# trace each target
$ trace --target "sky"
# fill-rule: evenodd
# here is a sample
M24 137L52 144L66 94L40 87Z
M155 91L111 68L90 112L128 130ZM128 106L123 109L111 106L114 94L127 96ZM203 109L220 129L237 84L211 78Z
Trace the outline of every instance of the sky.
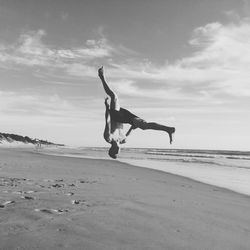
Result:
M97 69L103 65L107 82L118 95L121 105L145 120L176 127L173 144L169 146L169 140L166 132L134 130L128 140L126 147L147 147L170 148L250 150L250 69L250 0L128 0L52 0L0 0L0 132L19 134L73 146L110 146L103 140L104 118L104 103L105 93L97 74Z

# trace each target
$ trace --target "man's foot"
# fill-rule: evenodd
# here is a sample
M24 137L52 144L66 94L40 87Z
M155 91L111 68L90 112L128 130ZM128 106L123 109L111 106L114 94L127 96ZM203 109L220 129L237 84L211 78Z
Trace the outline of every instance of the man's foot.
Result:
M172 134L175 133L175 129L176 128L172 127L171 128L170 127L168 131L167 131L169 135L170 140L170 144L172 144Z
M102 67L98 69L98 73L99 77L103 77L104 73L103 66Z

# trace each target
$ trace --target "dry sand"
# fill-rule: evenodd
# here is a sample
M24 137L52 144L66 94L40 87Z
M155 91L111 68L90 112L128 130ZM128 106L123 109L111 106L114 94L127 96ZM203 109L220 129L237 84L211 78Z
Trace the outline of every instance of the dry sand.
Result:
M233 192L197 182L181 177L153 170L134 167L114 161L70 158L43 155L18 149L4 149L0 148L0 249L8 250L13 249L42 249L99 250L126 249L132 250L161 249L193 249L250 249L250 200L248 196L244 196Z

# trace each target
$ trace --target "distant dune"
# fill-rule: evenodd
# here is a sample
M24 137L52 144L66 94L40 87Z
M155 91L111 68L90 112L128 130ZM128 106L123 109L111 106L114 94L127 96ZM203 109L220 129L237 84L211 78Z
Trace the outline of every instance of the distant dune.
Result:
M37 139L33 139L27 136L23 136L15 134L4 133L0 133L0 145L20 145L24 144L43 145L51 145L60 146L64 146L63 144L59 144L50 142L46 140Z

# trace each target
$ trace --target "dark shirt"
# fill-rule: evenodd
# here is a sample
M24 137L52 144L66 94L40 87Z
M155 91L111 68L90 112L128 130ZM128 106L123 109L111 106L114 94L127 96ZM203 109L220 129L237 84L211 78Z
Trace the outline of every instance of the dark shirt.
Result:
M122 123L127 123L133 125L133 119L138 117L129 111L123 108L119 108L121 109L119 111L115 110L110 110L111 119L114 121Z

